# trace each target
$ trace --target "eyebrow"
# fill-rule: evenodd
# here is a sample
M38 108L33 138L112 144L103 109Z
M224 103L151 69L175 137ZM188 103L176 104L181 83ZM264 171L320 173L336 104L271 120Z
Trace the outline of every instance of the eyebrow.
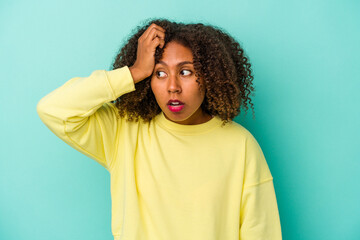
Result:
M193 62L188 61L184 61L179 63L175 66L181 66L185 64L193 64ZM162 61L159 61L158 64L162 64L166 66L168 65L164 62Z

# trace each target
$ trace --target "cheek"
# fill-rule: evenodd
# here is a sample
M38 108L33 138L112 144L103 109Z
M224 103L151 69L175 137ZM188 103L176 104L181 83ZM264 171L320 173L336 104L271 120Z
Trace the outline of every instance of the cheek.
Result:
M152 78L150 82L151 89L155 95L155 91L156 92L158 88L156 82L156 80L155 82Z
M160 93L161 91L161 86L155 81L151 80L150 84L151 88L152 91L155 96L156 100L157 98L158 100L161 95Z
M196 90L195 88L192 94L193 96L193 101L197 103L197 104L201 104L203 101L205 97L205 94L203 90L200 90L197 86Z
M153 85L153 80L151 78L150 83L150 85L152 92L153 90L154 86L153 88L154 83Z
M204 101L205 97L205 92L203 91L201 91L201 95L200 100L201 98L201 103Z

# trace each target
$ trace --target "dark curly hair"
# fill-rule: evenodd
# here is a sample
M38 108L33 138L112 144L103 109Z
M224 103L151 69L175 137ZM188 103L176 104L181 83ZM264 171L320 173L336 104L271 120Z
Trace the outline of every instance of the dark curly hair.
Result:
M253 77L250 63L242 48L238 42L223 30L217 27L201 24L203 23L191 24L178 23L160 18L162 19L151 19L146 21L144 26L139 26L135 29L136 33L129 37L126 44L121 48L113 63L113 70L125 66L131 67L135 62L137 54L138 39L153 22L165 29L165 44L163 48L156 47L155 58L155 65L161 58L167 43L174 41L190 49L193 55L193 64L195 71L196 80L200 85L199 78L203 78L205 85L205 96L201 107L204 112L214 116L218 116L222 119L224 124L236 117L240 112L240 107L244 107L247 112L249 104L254 112L254 107L249 95L253 95L254 88L252 84ZM114 101L120 116L123 117L127 116L127 120L136 121L140 118L147 122L161 112L161 108L158 105L150 85L151 76L135 84L136 90L121 96Z

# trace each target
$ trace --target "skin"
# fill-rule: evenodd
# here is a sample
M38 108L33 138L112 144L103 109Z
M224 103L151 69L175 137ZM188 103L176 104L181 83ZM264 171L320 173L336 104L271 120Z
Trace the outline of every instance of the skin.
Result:
M196 81L195 71L192 63L193 57L191 50L176 42L169 42L164 50L162 58L158 64L156 64L151 78L151 88L158 104L164 113L166 118L169 120L179 124L189 125L200 124L208 121L213 117L202 111L201 107L200 107L204 99L205 93L204 87L201 91L199 85ZM178 112L171 112L167 104L170 99L177 99L184 103L184 108ZM199 79L200 83L204 84L203 80ZM190 62L185 64L182 62Z
M161 27L155 24L151 24L139 38L138 43L137 58L133 66L129 67L131 73L135 84L151 75L151 88L158 104L167 119L179 124L189 125L200 124L209 121L212 117L204 112L200 107L205 95L203 90L201 91L199 85L196 81L195 72L192 64L180 64L185 61L193 62L193 56L191 50L176 42L169 42L164 50L160 63L155 65L155 60L154 56L156 47L164 47L165 30ZM167 104L170 99L177 99L184 103L184 108L178 112L173 112L169 110ZM201 78L199 83L204 84Z

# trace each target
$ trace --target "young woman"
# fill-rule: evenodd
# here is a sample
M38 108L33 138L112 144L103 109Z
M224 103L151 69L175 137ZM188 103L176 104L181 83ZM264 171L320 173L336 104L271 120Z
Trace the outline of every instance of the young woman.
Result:
M240 107L248 108L248 103L253 108L249 95L253 92L251 66L240 45L226 33L218 28L202 24L187 24L172 22L165 19L155 19L139 29L127 42L120 51L113 64L113 70L95 70L89 77L75 77L41 99L37 106L37 111L44 124L60 138L71 146L99 163L109 171L111 179L112 215L112 230L115 240L258 240L263 239L274 240L282 239L280 221L272 176L260 146L250 132L232 120L240 111Z

